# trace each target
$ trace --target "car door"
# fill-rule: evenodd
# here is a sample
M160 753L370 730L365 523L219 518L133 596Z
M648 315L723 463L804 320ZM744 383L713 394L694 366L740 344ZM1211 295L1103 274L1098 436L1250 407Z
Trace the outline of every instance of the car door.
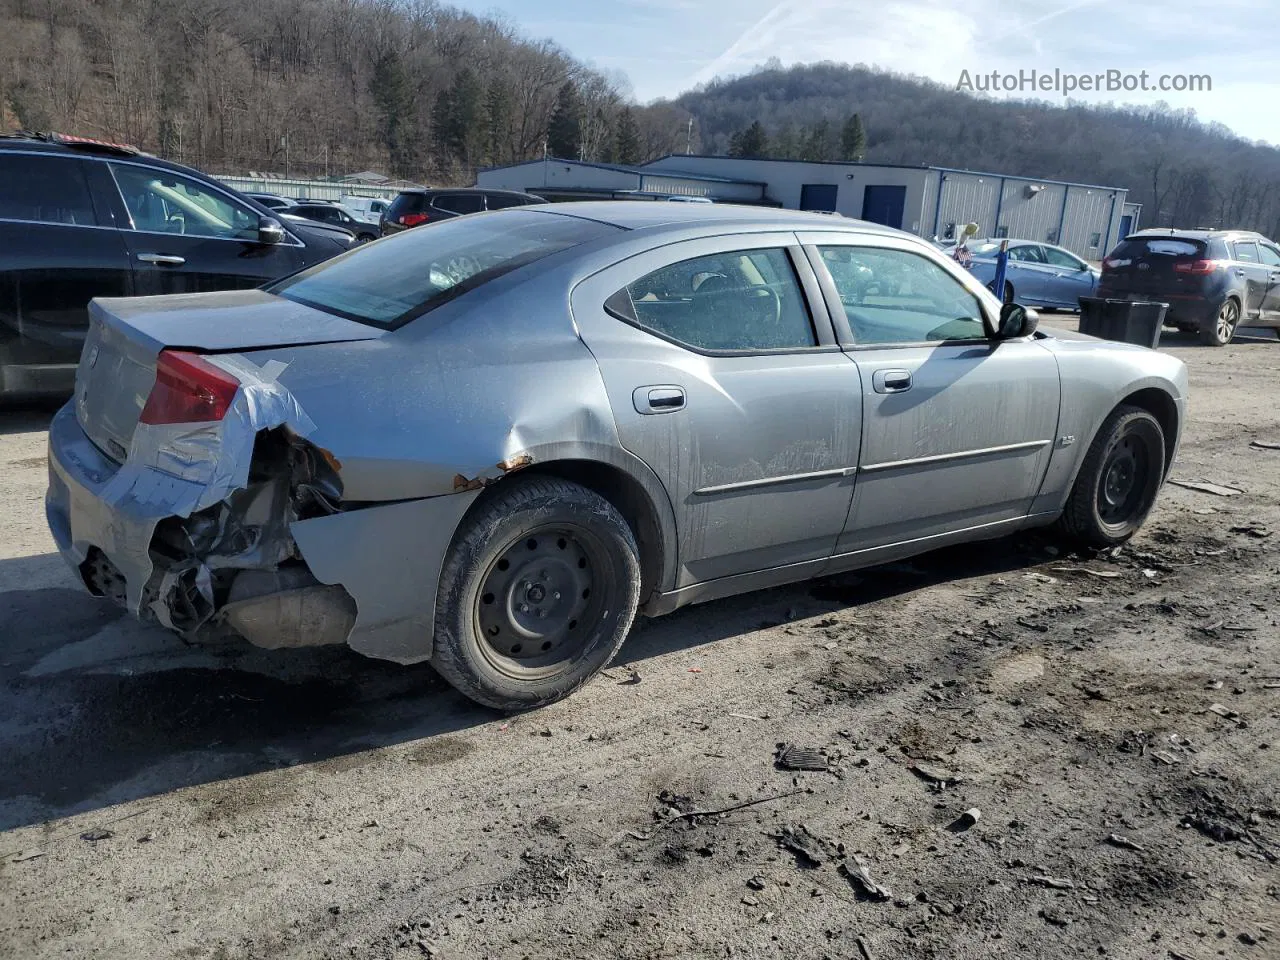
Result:
M725 236L676 243L633 256L582 281L572 293L572 309L583 338L597 360L611 403L622 445L648 465L662 481L675 512L679 539L678 587L785 565L788 580L818 573L832 552L848 511L859 442L860 406L857 368L835 343L811 270L790 233Z
M259 214L229 193L168 169L123 161L111 161L109 166L117 185L123 220L130 228L123 233L132 259L136 292L141 295L210 291L253 287L295 271L303 265L303 245L286 230L283 242L268 245L258 242Z
M1014 297L1018 302L1042 304L1048 302L1051 273L1045 259L1044 248L1037 244L1019 244L1010 246L1006 280L1014 288Z
M1245 300L1242 312L1242 320L1256 319L1260 317L1264 300L1270 283L1271 269L1261 262L1258 244L1251 240L1235 240L1228 243L1233 262L1229 267L1236 276L1242 280Z
M850 516L837 545L837 556L862 553L975 528L1013 526L1026 517L1043 481L1054 443L1060 400L1059 376L1055 357L1032 338L998 341L986 339L983 320L984 307L974 280L905 239L804 233L800 234L821 277L839 335L859 369L862 394L862 440ZM895 291L859 298L857 290L846 291L844 276L889 272L901 279Z
M1095 275L1087 263L1067 251L1051 246L1041 246L1049 273L1049 280L1045 291L1046 301L1056 306L1079 309L1079 298L1093 296L1096 285Z
M1268 269L1268 287L1263 299L1261 314L1262 320L1268 323L1280 324L1280 250L1268 243L1258 242L1260 262Z
M87 160L44 153L0 152L0 392L20 392L70 389L88 324L86 306L93 297L123 296L132 293L128 250L107 213L97 210L86 175Z

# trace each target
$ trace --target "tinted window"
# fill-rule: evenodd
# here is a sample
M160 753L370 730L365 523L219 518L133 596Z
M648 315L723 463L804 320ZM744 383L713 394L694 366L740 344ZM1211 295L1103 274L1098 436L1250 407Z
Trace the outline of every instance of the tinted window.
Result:
M818 248L835 284L857 343L912 343L980 339L986 336L978 299L942 267L923 256L900 250L855 246L832 246Z
M1255 263L1259 262L1259 257L1257 243L1250 241L1237 241L1233 243L1234 251L1234 259L1238 261L1245 262Z
M483 196L479 194L443 194L435 197L431 204L440 209L460 214L467 214L481 211L485 209Z
M347 318L384 327L396 327L457 296L521 266L600 237L619 232L619 228L596 222L532 213L513 212L501 218L451 218L438 223L398 233L387 242L361 247L267 287L271 293Z
M493 210L500 209L529 204L531 201L523 197L497 194L488 194L487 199L488 209Z
M642 327L670 339L701 350L773 350L814 346L816 341L810 316L788 255L780 248L718 254L682 261L660 269L636 281L609 301L614 310Z
M161 170L132 165L112 163L111 167L135 229L140 231L235 239L256 239L258 228L258 214L232 202L226 196L184 176Z
M1062 250L1050 247L1042 247L1046 262L1055 266L1077 271L1083 269L1086 265L1083 261Z
M89 189L79 159L0 153L0 218L73 225L96 225Z
M399 219L408 214L421 213L426 209L427 203L425 195L420 193L401 193L392 203L387 212L387 218L394 222L399 222Z
M1200 257L1206 248L1203 241L1180 238L1144 237L1127 239L1121 242L1108 257L1113 260L1124 260L1141 257Z
M1273 248L1265 244L1259 244L1261 262L1270 266L1280 266L1280 253Z

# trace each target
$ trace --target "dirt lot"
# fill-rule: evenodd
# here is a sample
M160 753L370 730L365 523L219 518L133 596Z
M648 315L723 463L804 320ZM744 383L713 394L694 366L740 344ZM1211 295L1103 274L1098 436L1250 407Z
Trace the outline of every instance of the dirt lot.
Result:
M398 668L339 650L270 653L239 648L197 649L134 623L80 591L55 555L42 518L44 410L0 413L0 957L520 957L1141 958L1280 957L1280 553L1280 452L1250 442L1280 442L1280 342L1264 333L1216 351L1170 335L1165 346L1191 365L1193 412L1174 477L1224 483L1243 492L1229 498L1170 485L1142 535L1115 556L1071 556L1038 535L931 555L911 563L705 605L638 626L617 665L566 703L511 719L473 708L424 668ZM774 765L779 742L820 748L831 770L796 773Z

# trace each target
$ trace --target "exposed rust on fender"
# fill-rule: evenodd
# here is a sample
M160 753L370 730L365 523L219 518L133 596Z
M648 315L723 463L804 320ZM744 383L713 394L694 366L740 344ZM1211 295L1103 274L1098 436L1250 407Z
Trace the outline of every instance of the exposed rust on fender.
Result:
M533 456L527 453L521 453L499 462L496 466L505 473L512 472L527 467L533 463Z
M454 475L453 482L453 487L454 491L467 491L480 489L487 485L487 482L492 482L479 477L469 479L459 473Z

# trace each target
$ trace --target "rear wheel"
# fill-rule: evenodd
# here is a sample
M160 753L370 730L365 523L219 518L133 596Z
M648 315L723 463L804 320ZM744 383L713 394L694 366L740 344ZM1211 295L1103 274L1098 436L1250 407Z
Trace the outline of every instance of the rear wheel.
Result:
M1148 410L1126 405L1116 409L1103 425L1088 452L1057 528L1072 539L1090 546L1103 547L1114 546L1127 540L1140 528L1154 504L1164 472L1165 439L1159 423Z
M456 536L441 574L432 665L460 692L479 703L504 710L521 710L548 704L569 695L608 663L624 641L638 607L640 576L637 545L627 522L607 500L590 490L558 478L532 477L508 480L467 519Z
M1233 298L1229 298L1223 302L1213 320L1201 327L1199 331L1202 342L1208 345L1219 346L1224 346L1232 340L1240 319L1240 304Z

